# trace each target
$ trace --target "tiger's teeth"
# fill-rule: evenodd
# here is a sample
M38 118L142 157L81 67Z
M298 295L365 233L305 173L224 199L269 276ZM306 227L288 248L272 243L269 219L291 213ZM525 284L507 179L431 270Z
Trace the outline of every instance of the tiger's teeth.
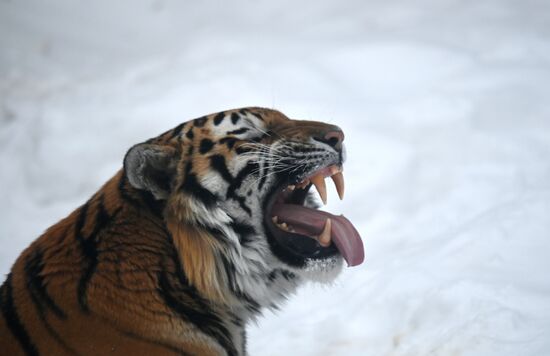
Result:
M293 191L294 190L296 186L294 185L290 185L286 188L288 188L288 190Z
M323 230L319 236L318 237L318 241L320 245L324 247L328 247L331 243L331 220L330 218L326 220Z
M288 227L287 223L283 223L285 222L278 224L276 225L281 229L285 231L289 231L289 225Z
M343 173L339 172L331 176L331 178L333 181L336 187L337 192L340 199L341 200L343 200L344 194L344 187L345 189Z
M272 218L272 222L276 224L278 223L278 216L273 216Z
M312 182L315 186L325 206L327 203L327 194L325 181L323 175L319 174L315 176L311 178L310 178Z

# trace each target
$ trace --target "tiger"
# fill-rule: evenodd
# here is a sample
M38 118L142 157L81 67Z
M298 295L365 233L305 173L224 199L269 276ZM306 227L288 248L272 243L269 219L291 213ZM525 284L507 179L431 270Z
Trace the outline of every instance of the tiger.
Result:
M20 254L0 288L0 353L7 355L221 355L238 356L247 354L246 325L267 310L276 310L303 283L309 281L331 282L343 271L344 262L355 267L364 261L363 244L358 232L348 219L319 209L327 199L326 178L331 178L341 199L344 193L343 166L345 158L344 133L338 126L315 121L294 120L273 109L248 107L215 113L182 123L170 130L130 148L123 159L122 168L80 207L50 228Z

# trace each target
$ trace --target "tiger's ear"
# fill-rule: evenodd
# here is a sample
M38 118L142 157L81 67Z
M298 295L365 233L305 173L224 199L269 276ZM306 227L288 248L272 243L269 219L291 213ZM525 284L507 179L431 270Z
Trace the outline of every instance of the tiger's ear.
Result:
M159 200L168 198L171 190L171 185L176 173L177 168L178 156L176 150L172 147L143 143L134 146L128 151L124 159L124 171L131 185L137 189L149 191L155 198Z

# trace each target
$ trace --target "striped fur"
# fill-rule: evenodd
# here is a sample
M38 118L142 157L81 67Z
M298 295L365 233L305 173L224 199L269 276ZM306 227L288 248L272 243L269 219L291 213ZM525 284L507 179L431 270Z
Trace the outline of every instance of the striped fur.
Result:
M338 273L342 261L337 258L320 267L311 262L291 263L280 258L263 225L265 199L272 191L280 172L304 168L295 162L321 164L327 147L311 139L314 131L331 126L319 122L290 120L278 111L258 108L245 108L218 113L189 121L129 150L123 168L85 203L67 217L51 227L20 255L0 289L0 341L3 355L246 355L245 325L267 308L275 308L305 279L329 279Z

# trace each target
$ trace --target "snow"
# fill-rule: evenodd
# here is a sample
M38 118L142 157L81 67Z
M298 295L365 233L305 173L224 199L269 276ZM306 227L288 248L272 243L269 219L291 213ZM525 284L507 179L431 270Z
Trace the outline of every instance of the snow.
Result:
M189 119L228 108L252 105L278 108L291 117L326 121L342 126L347 134L346 199L340 203L331 189L327 210L345 213L363 235L367 261L360 267L345 269L333 286L308 285L291 298L279 313L268 313L248 329L250 355L550 355L550 340L550 52L550 2L501 0L473 1L444 0L388 1L208 1L197 3L169 1L18 1L0 2L0 200L4 201L0 221L0 273L6 274L17 255L45 229L77 207L120 167L123 155L130 146Z

